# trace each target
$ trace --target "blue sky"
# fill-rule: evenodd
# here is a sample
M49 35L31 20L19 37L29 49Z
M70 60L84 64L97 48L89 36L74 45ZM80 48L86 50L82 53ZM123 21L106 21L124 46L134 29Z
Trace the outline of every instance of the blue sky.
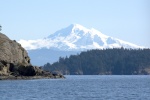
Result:
M2 26L2 32L6 34L9 38L17 40L24 39L28 40L29 39L37 39L46 37L50 34L60 29L68 26L73 23L81 24L82 25L88 28L94 28L100 31L104 34L124 40L135 44L143 46L150 47L150 0L0 0L0 23Z

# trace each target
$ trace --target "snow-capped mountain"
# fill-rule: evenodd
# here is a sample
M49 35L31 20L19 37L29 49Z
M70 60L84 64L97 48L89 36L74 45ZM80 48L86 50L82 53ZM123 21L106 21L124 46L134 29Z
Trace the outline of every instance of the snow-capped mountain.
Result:
M64 57L79 53L82 51L86 50L95 49L114 48L119 48L123 47L126 48L135 48L133 49L140 48L144 48L128 42L127 42L102 34L102 33L95 29L94 28L88 29L78 24L73 24L63 29L59 30L52 34L51 34L46 38L34 40L22 40L18 41L22 46L28 50L28 53L31 59L31 63L37 65L43 65L47 63L47 62L52 63L58 61L59 57Z
M86 28L78 24L72 24L66 28L59 30L52 34L47 37L48 38L33 40L20 40L19 43L21 43L23 47L27 49L28 50L39 49L43 48L52 49L62 50L69 51L79 51L91 49L95 49L112 48L122 48L120 47L129 48L143 48L140 46L138 46L134 44L118 39L102 34L101 32L93 28L89 29Z

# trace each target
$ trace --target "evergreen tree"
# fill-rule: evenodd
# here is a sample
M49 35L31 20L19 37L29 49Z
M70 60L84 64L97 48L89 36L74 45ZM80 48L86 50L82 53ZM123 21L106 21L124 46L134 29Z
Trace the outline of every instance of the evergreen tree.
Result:
M2 26L0 24L0 32L2 30Z
M63 73L64 74L66 74L67 71L69 74L82 74L89 75L106 74L123 75L142 74L148 74L149 72L145 70L148 69L150 70L150 49L125 49L123 48L119 49L115 48L113 49L95 50L91 50L84 52L79 53L81 54L76 55L72 55L69 57L64 58L60 57L58 62L56 62L50 65L51 64L46 64L44 65L44 69L47 69L51 71L59 71Z

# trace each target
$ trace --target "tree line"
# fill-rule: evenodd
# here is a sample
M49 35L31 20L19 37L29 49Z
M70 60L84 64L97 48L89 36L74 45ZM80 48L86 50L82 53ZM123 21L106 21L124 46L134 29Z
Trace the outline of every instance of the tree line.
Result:
M146 74L150 74L150 49L133 49L116 48L112 49L94 50L89 50L76 55L72 55L69 57L60 57L58 61L52 64L48 63L43 66L44 69L50 71L55 72L53 71L58 72L64 74L77 75L75 74L84 75L94 75L103 74L108 75L106 74L113 75L131 75Z

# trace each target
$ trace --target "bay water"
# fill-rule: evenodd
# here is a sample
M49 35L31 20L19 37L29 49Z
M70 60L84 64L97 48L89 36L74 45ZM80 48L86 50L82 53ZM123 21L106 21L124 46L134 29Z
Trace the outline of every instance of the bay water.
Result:
M67 74L66 79L46 79L26 80L1 80L0 83L0 100L150 100L150 76L148 75L97 75L68 75Z

